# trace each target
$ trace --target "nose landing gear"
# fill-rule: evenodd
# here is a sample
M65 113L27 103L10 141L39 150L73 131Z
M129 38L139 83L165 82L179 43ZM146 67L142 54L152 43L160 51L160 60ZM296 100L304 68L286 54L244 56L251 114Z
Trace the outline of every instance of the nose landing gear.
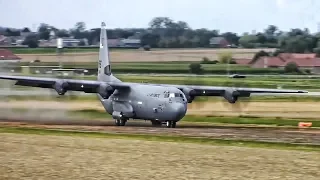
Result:
M125 126L125 125L127 121L127 119L123 118L119 118L121 119L115 119L115 125L118 126Z

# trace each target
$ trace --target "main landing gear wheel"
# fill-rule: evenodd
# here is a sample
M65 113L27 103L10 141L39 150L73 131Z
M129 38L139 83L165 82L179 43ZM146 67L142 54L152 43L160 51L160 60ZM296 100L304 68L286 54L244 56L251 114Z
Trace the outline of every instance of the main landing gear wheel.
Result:
M166 127L171 128L175 128L176 126L176 122L174 121L167 121L166 123Z
M127 121L126 119L115 119L115 125L118 126L125 126L125 125Z

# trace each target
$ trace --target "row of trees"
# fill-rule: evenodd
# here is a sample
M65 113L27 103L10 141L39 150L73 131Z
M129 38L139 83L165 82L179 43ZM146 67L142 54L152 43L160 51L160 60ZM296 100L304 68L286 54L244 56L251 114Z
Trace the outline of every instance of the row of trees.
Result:
M209 47L209 40L213 37L224 37L229 43L246 48L254 48L265 47L282 49L283 51L301 53L318 51L320 46L320 34L311 34L308 29L301 29L297 28L293 29L289 32L283 32L273 25L268 26L264 31L253 34L245 33L241 35L231 32L220 33L219 30L209 30L204 28L200 29L192 29L185 21L174 21L167 17L155 17L150 22L148 28L122 29L112 29L108 30L108 38L137 38L141 39L142 45L148 45L154 48L181 48L204 47ZM59 29L53 26L43 23L39 26L37 35L29 38L34 39L49 39L51 30L55 32L56 36L61 37L68 37L72 36L77 39L86 38L89 44L96 44L99 40L100 28L87 29L84 22L77 22L74 27L68 30L64 29ZM7 29L6 33L13 36L20 35L20 33ZM24 31L28 31L28 28L24 28Z

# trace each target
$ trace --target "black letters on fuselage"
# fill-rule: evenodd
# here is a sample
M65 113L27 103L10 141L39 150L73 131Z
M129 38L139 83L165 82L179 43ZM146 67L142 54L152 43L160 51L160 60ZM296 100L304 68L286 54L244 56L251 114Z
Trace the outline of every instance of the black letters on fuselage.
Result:
M148 96L159 98L160 96L160 94L156 94L152 93L147 95Z

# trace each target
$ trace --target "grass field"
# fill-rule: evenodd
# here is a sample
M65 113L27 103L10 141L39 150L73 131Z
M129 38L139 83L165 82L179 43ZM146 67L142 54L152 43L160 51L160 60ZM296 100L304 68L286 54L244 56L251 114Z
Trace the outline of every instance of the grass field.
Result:
M99 135L92 133L73 134L69 132L65 133L49 133L41 130L30 134L26 131L21 131L17 134L5 133L2 129L0 144L0 179L32 179L41 177L43 179L157 179L277 179L317 179L320 175L318 170L320 159L320 152L287 150L288 146L279 146L284 148L266 149L258 145L256 149L239 142L240 147L232 143L228 147L214 141L205 143L189 143L177 142L166 142L157 138L152 141L129 139L125 137L114 137L106 135Z
M190 72L189 66L191 62L183 62L172 61L168 62L153 62L155 63L145 62L140 63L138 62L130 62L112 63L112 69L113 73L125 73L148 74L152 73L165 74L186 74L195 75ZM273 68L251 68L245 65L234 64L230 65L222 64L202 64L203 74L217 74L221 75L234 74L236 73L241 74L283 74L285 73L283 69ZM59 63L57 62L34 63L22 62L19 66L1 67L5 70L13 70L17 73L22 71L22 66L29 66L31 73L35 73L36 69L42 73L46 73L46 72L59 67ZM89 63L69 62L62 64L62 68L71 69L87 69L89 74L97 74L97 63Z
M110 56L112 63L117 62L133 62L137 61L144 62L152 62L181 61L200 61L204 57L208 57L209 59L216 60L219 53L228 52L232 52L234 58L252 58L254 54L262 49L200 49L159 49L150 51L138 50L110 50ZM22 50L21 49L12 51L15 52L25 61L30 61L38 59L44 62L56 62L58 58L55 53L56 49L47 50L49 49L37 50L26 49ZM97 49L91 49L88 53L88 50L80 49L82 50L74 49L67 50L61 59L64 62L97 62L98 58L98 52L91 52L94 51L98 51L98 47ZM263 49L264 50L271 52L275 49Z
M222 48L218 49L208 48L154 48L150 51L155 51L160 53L164 51L168 51L174 53L179 53L184 52L186 53L203 52L203 53L208 52L214 51L219 52L231 52L229 51L236 53L254 53L262 50L271 52L275 51L275 48L258 48L254 49L236 48L232 49ZM7 49L11 50L13 53L18 54L50 54L55 53L57 52L56 48L45 47L45 48L41 47L37 48L26 48L12 47ZM99 47L69 47L62 50L66 53L72 53L91 52L97 52L99 51ZM143 49L142 48L138 49L122 48L109 48L110 53L111 52L136 51L143 51Z
M280 87L286 89L294 89L307 90L312 91L320 89L320 78L295 78L273 77L264 77L262 76L248 77L244 79L237 79L225 77L198 77L168 76L160 76L126 75L120 75L114 74L121 80L127 82L135 82L140 83L144 82L149 83L174 84L187 85L197 85L220 86L248 87L267 88L276 88ZM75 75L77 76L65 77L66 78L83 79L92 80L96 80L96 76L87 76ZM0 88L8 85L6 84L10 84L9 81L1 80ZM34 76L52 77L55 75L35 75Z

